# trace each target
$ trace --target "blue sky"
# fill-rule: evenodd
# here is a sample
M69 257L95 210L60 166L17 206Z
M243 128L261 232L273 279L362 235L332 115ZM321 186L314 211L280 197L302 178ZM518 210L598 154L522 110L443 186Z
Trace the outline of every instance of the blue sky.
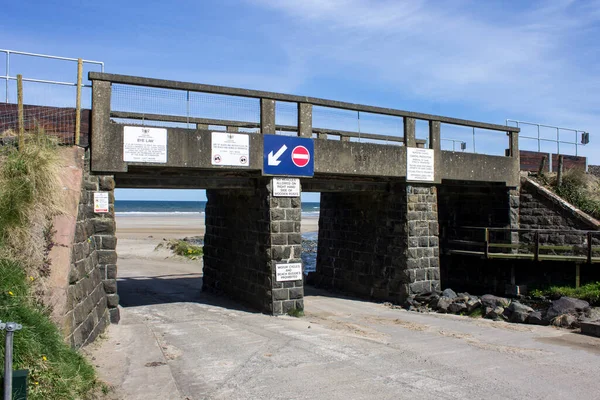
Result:
M430 1L306 0L300 1L270 0L222 1L139 1L114 2L36 1L10 2L2 6L5 17L0 25L0 48L35 52L104 61L108 72L284 92L458 117L503 124L507 118L571 127L591 132L591 144L580 151L593 164L600 164L600 136L596 136L600 113L600 1ZM204 198L200 192L152 192L143 194L121 190L116 198ZM62 79L73 71L49 62L44 68L45 79ZM15 60L11 72L38 73L40 68ZM534 150L537 144L521 140L521 148ZM448 137L468 138L467 132L450 132ZM3 59L0 54L0 75L4 74ZM40 89L41 97L50 95Z

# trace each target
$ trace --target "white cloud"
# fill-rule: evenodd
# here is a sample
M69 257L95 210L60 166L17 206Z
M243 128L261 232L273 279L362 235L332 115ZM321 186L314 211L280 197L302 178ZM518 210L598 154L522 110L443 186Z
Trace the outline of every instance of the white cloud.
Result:
M564 125L591 131L595 146L600 145L600 131L596 140L593 134L600 124L600 57L594 37L600 36L600 2L555 1L511 6L515 9L504 9L505 2L454 1L448 2L431 1L309 0L300 1L254 0L258 4L284 16L286 29L278 32L289 53L300 51L305 59L315 58L323 61L326 69L343 71L345 67L359 69L377 85L389 85L413 96L444 104L460 104L467 110L463 116L476 119L478 111L495 112L508 117L525 118L551 124ZM314 75L328 74L322 69L314 68Z

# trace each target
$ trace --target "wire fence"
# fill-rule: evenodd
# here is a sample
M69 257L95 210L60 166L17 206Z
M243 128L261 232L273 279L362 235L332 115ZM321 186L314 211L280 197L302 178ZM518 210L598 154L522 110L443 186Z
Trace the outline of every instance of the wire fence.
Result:
M91 102L91 83L87 78L87 71L105 71L103 62L0 49L0 67L4 65L4 75L0 75L0 82L4 81L0 88L0 107L0 138L4 143L16 136L33 132L40 132L57 137L60 144L68 145L81 144L81 140L89 130ZM14 75L12 71L19 71L19 75Z

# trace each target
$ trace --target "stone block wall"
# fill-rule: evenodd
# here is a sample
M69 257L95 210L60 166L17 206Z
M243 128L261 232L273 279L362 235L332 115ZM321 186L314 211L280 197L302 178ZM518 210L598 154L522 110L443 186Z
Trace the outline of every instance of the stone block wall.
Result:
M266 300L270 287L271 273L266 267L270 254L269 239L269 215L268 200L261 191L226 189L228 190L207 190L207 201L205 211L206 230L204 244L203 290L221 292L236 300L244 302L262 311L269 311L270 304Z
M69 272L69 286L67 292L67 312L66 316L67 340L72 346L77 347L90 343L103 331L110 322L116 323L119 321L118 298L116 291L116 265L117 261L114 210L114 181L112 176L100 176L91 174L89 168L89 151L85 154L84 167L79 206L71 255L71 264ZM94 213L94 192L109 192L110 209L108 213Z
M276 275L276 265L280 263L301 263L302 242L301 233L301 201L299 197L287 198L280 198L270 197L271 262L270 260L273 307L273 315L285 314L292 310L304 310L304 283L303 279L293 281L277 282Z
M550 229L567 231L558 233L540 233L540 244L567 245L582 245L588 242L585 235L567 232L578 230L600 230L599 222L584 214L554 194L529 179L524 179L522 183L520 194L519 220L521 229ZM534 240L532 233L525 233L519 238L523 242L530 242Z
M437 195L437 188L433 186L408 185L406 189L407 197L407 231L408 237L407 260L407 271L409 275L409 294L422 293L440 289L439 239L439 229Z
M399 302L411 294L425 292L439 288L439 255L436 188L399 185L391 191L382 192L322 193L321 198L317 260L317 270L311 279L316 285L382 300Z
M257 180L257 189L218 189L207 190L206 221L206 229L204 245L203 289L211 291L222 292L234 299L245 303L263 312L279 315L294 309L303 310L303 281L276 282L276 264L301 262L301 236L300 232L301 214L300 198L276 198L271 195L270 179Z
M589 173L599 178L600 178L600 165L589 165L588 168L588 173Z

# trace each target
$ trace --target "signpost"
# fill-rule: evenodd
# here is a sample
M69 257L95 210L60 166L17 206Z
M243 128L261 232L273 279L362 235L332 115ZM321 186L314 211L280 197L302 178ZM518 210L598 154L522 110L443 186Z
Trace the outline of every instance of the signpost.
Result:
M154 128L130 126L125 126L123 140L123 161L129 162L167 163L167 129L163 128Z
M435 178L434 163L434 150L430 149L416 148L407 147L407 181L422 181L433 182Z
M250 158L249 149L249 134L238 134L222 132L212 132L211 141L211 165L230 166L248 166Z
M272 135L264 135L263 174L268 175L312 177L314 174L314 144L312 139L286 136Z
M278 197L296 197L300 196L301 192L300 185L300 180L297 178L277 178L272 178L273 186L273 196Z
M282 263L280 264L276 264L276 282L291 281L302 280L302 263Z

